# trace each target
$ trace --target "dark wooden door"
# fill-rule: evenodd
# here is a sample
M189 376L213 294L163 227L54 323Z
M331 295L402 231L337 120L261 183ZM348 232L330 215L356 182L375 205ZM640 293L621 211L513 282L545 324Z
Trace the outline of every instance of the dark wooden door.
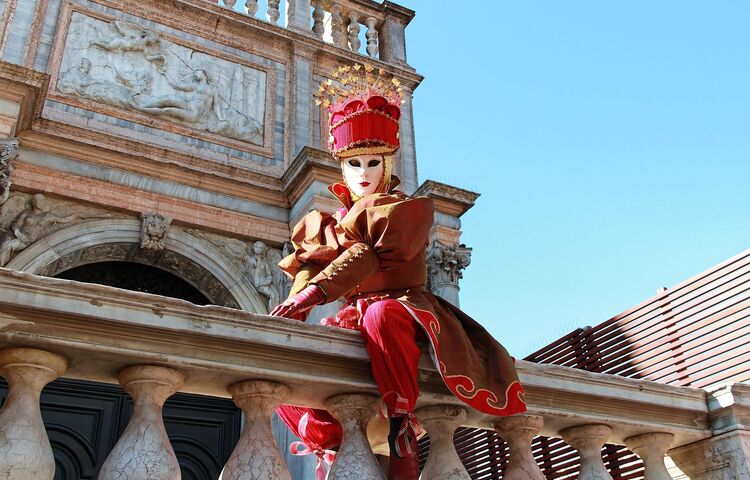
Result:
M54 480L95 480L103 463L127 424L132 412L132 403L129 397L119 386L106 384L65 379L60 379L45 387L41 399L42 414L56 460L56 472ZM239 438L241 426L241 411L235 407L231 400L184 394L176 394L165 403L163 414L165 426L180 464L183 480L204 480L217 479L234 446ZM7 392L7 384L0 378L0 396L4 402Z

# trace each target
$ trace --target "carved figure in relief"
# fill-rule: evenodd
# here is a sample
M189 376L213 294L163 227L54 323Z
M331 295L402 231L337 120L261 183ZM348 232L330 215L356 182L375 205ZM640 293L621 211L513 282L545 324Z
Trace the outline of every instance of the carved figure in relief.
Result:
M9 198L12 181L12 175L14 168L13 161L17 155L18 151L18 141L14 139L9 140L0 140L0 206Z
M418 480L417 434L413 414L419 391L417 376L421 339L428 343L436 367L449 391L457 398L482 413L495 416L515 415L526 410L521 386L511 356L479 324L449 302L432 294L424 287L427 279L426 250L434 217L432 200L425 197L411 198L396 189L400 181L392 174L395 154L399 148L400 91L398 79L390 78L370 65L341 66L319 88L320 104L329 109L330 152L341 164L344 181L328 187L342 205L334 215L318 211L309 212L294 228L291 237L294 251L279 264L295 281L289 297L270 314L302 321L313 307L345 298L348 303L333 317L320 322L325 325L358 330L365 341L373 375L390 418L388 480ZM321 460L342 441L342 426L326 411L283 404L276 412L302 442L292 450L318 454ZM442 271L455 277L462 260L449 250L437 259ZM359 478L354 470L348 478ZM342 467L335 473L343 478Z
M42 194L35 194L30 199L27 206L10 224L0 237L0 266L5 266L13 253L24 249L40 238L46 228L55 223L61 224L68 223L84 216L78 213L57 212L51 211L46 197Z
M139 111L153 115L171 117L185 122L194 123L205 121L212 110L220 122L222 119L222 112L220 108L216 88L210 83L209 78L205 70L199 69L192 72L185 81L178 81L172 78L163 68L161 72L172 88L179 92L184 92L184 94L179 93L160 95L140 100L136 107Z
M58 89L65 93L69 93L92 99L98 101L126 108L133 108L137 105L134 99L134 93L128 80L124 79L118 72L115 77L123 83L117 83L94 79L90 74L92 66L91 62L88 58L82 57L76 66L72 67L63 73L58 83Z
M243 258L243 267L251 282L260 293L267 297L269 311L274 307L279 304L284 294L286 278L282 271L276 266L282 257L279 251L268 247L263 241L257 241L247 246L246 253Z
M164 250L166 238L172 219L158 214L150 213L141 213L141 235L140 244L141 248L153 250Z
M90 46L95 46L111 52L120 52L135 51L142 52L147 60L163 64L165 59L160 50L160 39L156 33L150 30L144 29L136 24L119 20L115 20L109 23L114 34L108 38L104 39L99 39L91 41Z

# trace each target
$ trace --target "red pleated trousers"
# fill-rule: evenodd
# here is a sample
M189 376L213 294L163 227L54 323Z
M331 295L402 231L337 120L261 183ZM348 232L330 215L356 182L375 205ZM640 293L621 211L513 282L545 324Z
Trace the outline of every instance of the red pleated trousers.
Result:
M394 299L385 299L366 305L360 323L360 332L366 343L366 349L370 358L372 372L390 416L397 413L412 413L419 393L417 381L417 367L421 351L417 343L426 337L404 305ZM277 410L278 415L311 451L318 452L336 447L340 444L342 432L340 425L327 411L287 405L282 405ZM307 417L300 423L306 413Z

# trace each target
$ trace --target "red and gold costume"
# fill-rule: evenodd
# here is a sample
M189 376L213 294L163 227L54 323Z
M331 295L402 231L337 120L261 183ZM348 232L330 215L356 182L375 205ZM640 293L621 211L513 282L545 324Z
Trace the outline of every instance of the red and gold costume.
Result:
M425 252L434 215L432 201L425 197L410 198L397 190L398 179L390 174L390 165L386 164L384 177L376 192L358 198L344 182L328 187L343 206L333 215L312 211L295 226L291 239L295 251L280 263L281 268L295 279L290 299L299 298L300 292L323 292L325 299L316 303L345 298L347 302L334 319L325 319L323 323L360 331L371 359L373 375L391 416L409 416L414 410L418 395L417 368L421 343L427 343L436 367L450 391L472 408L491 415L504 416L525 411L522 388L518 380L513 361L504 348L475 321L448 302L430 293L425 287L427 273ZM398 106L379 92L369 92L331 106L332 154L342 160L363 155L392 155L398 147ZM282 405L278 414L302 440L307 449L321 453L339 445L342 429L326 411ZM392 475L388 478L407 478Z

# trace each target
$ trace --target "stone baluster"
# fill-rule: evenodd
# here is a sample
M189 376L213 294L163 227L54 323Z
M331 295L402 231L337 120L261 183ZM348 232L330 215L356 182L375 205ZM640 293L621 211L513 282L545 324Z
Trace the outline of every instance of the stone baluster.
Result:
M466 410L460 406L442 405L435 405L419 409L415 413L430 436L430 445L429 456L422 472L422 479L463 480L471 480L456 451L453 440L454 432L466 419Z
M331 8L331 35L334 46L345 48L346 44L345 26L341 6L337 4L333 4Z
M498 433L508 444L510 451L510 458L504 473L504 480L546 480L537 464L532 453L532 440L539 432L543 425L543 417L535 415L517 415L499 419L495 425L495 429Z
M635 453L643 460L645 469L644 476L644 480L671 480L672 478L667 469L664 460L666 454L674 440L674 434L664 432L643 434L627 438L625 441L626 446Z
M259 7L258 2L257 0L246 0L245 4L246 12L247 10L247 15L251 16L255 16L257 13Z
M8 382L8 395L0 413L0 478L10 480L52 480L55 473L55 460L40 412L40 395L44 386L64 373L68 363L63 357L49 352L28 348L7 348L0 351L0 373Z
M565 442L577 450L580 456L580 467L579 480L613 480L606 468L603 462L601 454L602 449L612 431L611 427L601 424L592 424L573 427L563 430L560 433Z
M181 478L180 468L163 423L162 408L165 401L172 395L177 392L184 382L184 374L177 370L165 367L148 365L139 365L123 369L118 376L118 381L134 402L133 414L125 430L103 464L99 474L99 480L177 480Z
M312 15L313 19L313 23L312 30L318 37L322 38L324 34L325 30L324 19L325 13L322 4L322 0L313 0L312 3L313 7L313 11Z
M362 394L341 394L329 398L326 402L326 407L337 420L342 424L343 432L342 443L328 476L328 480L347 480L352 479L385 480L384 474L369 445L365 432L368 421L376 414L378 399L372 395Z
M373 17L366 17L365 23L367 27L366 36L367 41L367 45L366 49L369 57L374 58L377 56L378 50L378 33L376 29L376 25L377 19Z
M280 17L280 12L279 8L280 4L280 0L268 0L267 9L267 18L270 23L276 24Z
M226 464L221 477L224 480L291 480L290 474L274 438L271 427L271 415L289 393L289 388L285 385L268 381L253 380L236 383L228 387L234 402L245 414L245 425L239 441Z
M349 47L351 51L356 53L359 52L361 44L359 37L360 30L360 26L358 22L358 15L356 11L349 11L348 16L349 20L348 31L348 35Z
M236 0L224 0L225 7L231 10L233 10L236 3Z

